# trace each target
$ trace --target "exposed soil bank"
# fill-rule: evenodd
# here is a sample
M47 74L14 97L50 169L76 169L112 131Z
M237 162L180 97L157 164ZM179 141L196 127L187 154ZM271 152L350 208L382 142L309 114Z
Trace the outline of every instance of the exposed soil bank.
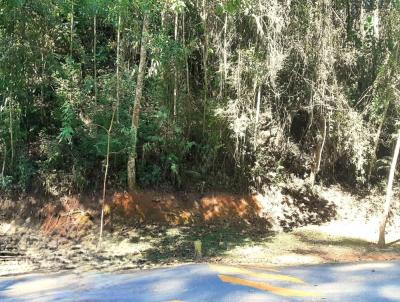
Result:
M318 193L310 194L296 189L276 191L265 195L242 196L218 193L206 195L183 193L164 193L149 191L132 196L125 193L116 193L109 200L107 206L105 236L102 244L98 248L99 204L95 198L66 197L46 201L28 197L17 201L1 200L0 245L1 256L0 275L23 273L33 271L54 271L68 269L83 271L90 270L117 270L169 265L194 261L193 241L201 239L203 251L203 261L212 262L237 263L247 265L283 265L374 260L387 260L400 259L400 248L397 244L380 251L375 244L379 195L372 195L362 199L345 192L338 187L319 189ZM388 231L397 229L398 221L392 218L392 228Z

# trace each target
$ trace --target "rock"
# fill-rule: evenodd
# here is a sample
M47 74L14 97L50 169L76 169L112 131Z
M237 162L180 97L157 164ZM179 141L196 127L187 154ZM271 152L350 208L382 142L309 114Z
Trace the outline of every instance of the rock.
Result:
M58 247L58 242L54 241L52 241L47 244L47 248L51 250L56 250Z
M0 225L0 234L9 235L13 235L17 232L16 231L15 221L14 220L10 223L5 223Z
M71 247L71 250L80 250L82 248L81 245L75 245Z
M39 239L38 238L33 236L29 236L29 239L28 240L30 243L39 241Z
M67 239L63 238L61 238L58 242L59 245L65 245L69 243L69 241Z

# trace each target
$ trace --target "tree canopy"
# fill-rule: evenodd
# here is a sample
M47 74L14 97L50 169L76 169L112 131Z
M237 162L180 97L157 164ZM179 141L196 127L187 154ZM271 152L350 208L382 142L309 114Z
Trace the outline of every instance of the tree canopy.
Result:
M376 183L386 177L398 127L400 74L400 0L296 0L223 0L113 0L0 0L0 189L10 191L33 191L55 194L66 192L99 191L106 185L125 190L130 172L139 187L163 187L192 190L220 189L243 190L250 188L258 189L292 175L309 179L310 183L339 181L360 186ZM104 182L105 168L109 173Z

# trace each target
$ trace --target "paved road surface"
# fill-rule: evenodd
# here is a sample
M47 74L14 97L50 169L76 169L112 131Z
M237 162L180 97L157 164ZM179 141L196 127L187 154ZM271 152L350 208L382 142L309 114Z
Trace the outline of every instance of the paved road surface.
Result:
M173 301L230 301L237 302L266 301L270 302L281 301L360 301L364 302L389 301L400 301L400 262L385 262L338 265L322 265L276 269L216 265L208 264L195 264L180 266L173 268L160 269L136 272L102 273L93 272L77 274L68 272L49 274L33 274L15 277L0 278L0 301L4 302L15 301L133 301L137 302L158 301L162 302Z

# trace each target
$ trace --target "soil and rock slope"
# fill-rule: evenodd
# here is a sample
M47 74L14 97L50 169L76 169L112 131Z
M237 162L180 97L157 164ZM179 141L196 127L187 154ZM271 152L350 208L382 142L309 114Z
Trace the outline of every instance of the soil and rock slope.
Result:
M0 250L0 275L18 274L33 271L55 271L69 269L81 271L94 270L117 270L158 266L194 261L194 240L201 240L203 252L201 261L265 265L304 264L345 261L400 259L400 246L393 245L382 251L375 246L379 198L377 194L362 198L345 192L340 187L324 188L320 187L312 194L295 188L271 191L267 194L242 196L223 193L207 194L144 192L135 195L119 192L110 197L106 208L105 233L102 243L98 243L100 209L96 198L77 196L46 200L29 196L17 200L1 199ZM393 218L391 230L396 229L400 222Z

